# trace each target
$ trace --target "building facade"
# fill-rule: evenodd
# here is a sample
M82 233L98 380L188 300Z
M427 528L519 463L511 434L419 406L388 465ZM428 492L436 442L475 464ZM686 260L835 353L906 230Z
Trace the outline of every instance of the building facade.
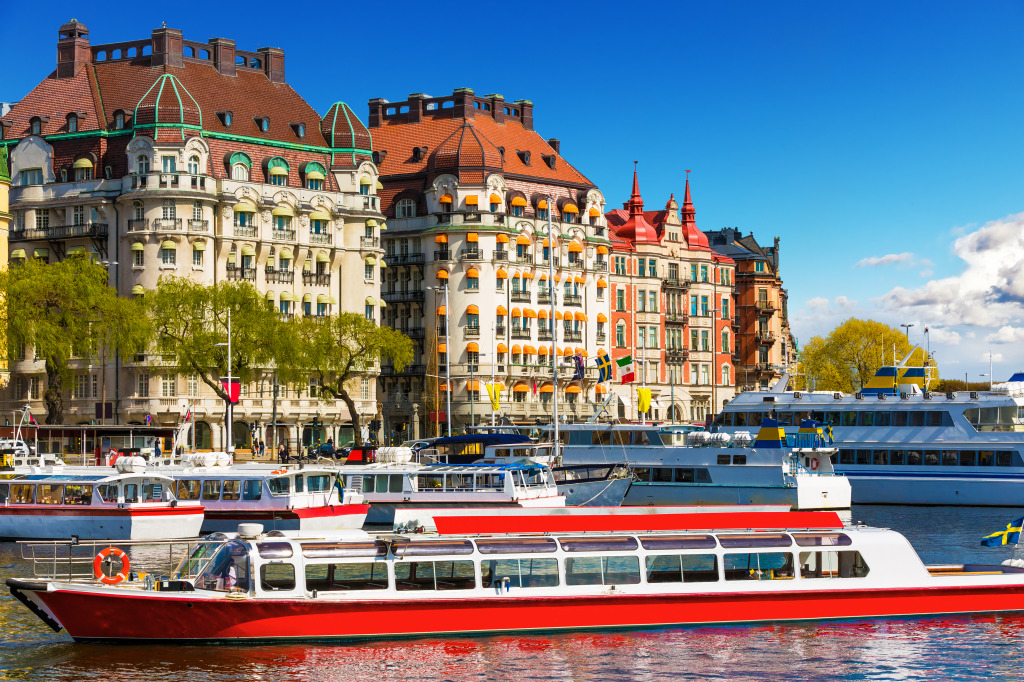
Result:
M0 269L6 269L8 265L8 245L9 233L12 217L9 207L11 182L8 161L8 156L6 148L0 147ZM0 330L0 388L4 388L9 384L10 376L8 361L6 327Z
M632 192L624 207L606 214L612 238L611 307L612 359L632 356L636 370L636 384L652 388L652 405L646 417L656 421L703 422L736 394L734 362L735 316L734 262L728 257L712 251L704 234L698 230L687 177L682 211L672 195L662 211L645 211L635 170ZM640 419L634 386L617 406L619 418Z
M705 233L713 250L736 261L737 308L739 327L736 341L737 363L737 382L742 390L767 390L786 372L795 368L797 349L788 318L788 295L781 278L779 262L780 240L776 236L772 246L760 246L752 232L745 237L733 227Z
M59 29L57 68L0 119L0 144L11 154L11 259L40 258L53 262L82 251L107 266L111 283L123 296L146 296L163 276L187 277L208 284L230 280L250 282L284 315L324 315L352 311L379 319L380 230L384 229L370 134L349 107L339 101L320 117L285 80L285 53L277 48L237 49L233 40L189 41L176 29L161 27L145 39L91 46L87 27L73 20ZM225 405L197 377L168 374L156 352L105 362L97 358L76 358L74 387L65 418L68 423L111 422L173 424L190 408L197 418L197 447L225 449ZM249 422L269 423L278 414L277 438L295 446L305 439L332 436L343 441L351 418L343 402L311 398L309 385L279 386L275 396L270 368L259 381L243 387L230 432L235 447L248 448ZM43 366L23 349L12 367L13 377L4 410L28 404L42 412ZM361 414L366 421L378 414L375 376L367 376L353 390ZM313 433L313 419L327 427L326 433ZM269 429L261 434L269 444L275 440ZM99 403L112 403L108 418Z
M584 420L591 416L606 386L597 387L596 355L607 348L609 249L604 198L596 186L561 156L559 140L542 138L533 128L534 103L523 99L508 104L501 95L476 96L471 89L458 89L446 97L411 94L406 101L370 100L369 122L382 181L382 207L389 229L384 244L387 267L382 287L386 323L415 339L415 362L400 372L385 365L381 376L385 433L396 440L444 433L450 415L453 432L498 418L520 423L550 422L557 401L561 419ZM500 408L492 412L486 386L499 384ZM574 378L577 354L584 359L583 378Z

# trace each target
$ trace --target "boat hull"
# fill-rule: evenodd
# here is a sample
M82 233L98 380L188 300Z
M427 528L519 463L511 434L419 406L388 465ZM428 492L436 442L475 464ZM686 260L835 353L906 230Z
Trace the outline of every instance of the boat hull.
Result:
M797 486L756 486L658 483L635 482L629 488L622 503L623 506L732 505L788 505L794 510L822 510L849 509L851 505L851 487L842 477L815 477Z
M872 471L856 470L851 467L845 473L852 487L853 500L859 504L925 505L960 506L1019 506L1024 492L1024 474L1018 473L1012 476L984 476L961 477L921 474L922 467L913 467L918 471Z
M202 533L222 532L235 532L240 523L256 523L264 525L264 531L279 530L326 531L333 530L358 529L362 527L370 506L366 504L345 504L305 508L248 510L207 510L202 526Z
M450 634L475 634L551 630L650 627L1008 612L1024 610L1024 585L1017 584L840 590L670 594L607 594L579 596L529 597L516 590L513 594L464 599L371 600L351 601L319 599L297 600L262 600L210 598L184 593L129 595L68 590L55 586L48 592L46 584L9 580L13 594L35 610L51 618L77 641L165 641L188 642L354 639Z
M33 505L0 507L0 538L7 540L46 539L68 539L74 534L81 540L115 539L120 540L155 540L198 536L204 517L203 507L193 506L142 508L120 508L58 507Z
M601 507L616 507L622 505L632 482L631 478L619 478L584 482L575 482L559 483L558 492L565 496L567 506Z

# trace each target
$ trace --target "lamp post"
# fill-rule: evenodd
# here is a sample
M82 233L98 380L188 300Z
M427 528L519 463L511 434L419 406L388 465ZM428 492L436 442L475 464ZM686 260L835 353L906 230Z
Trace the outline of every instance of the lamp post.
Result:
M900 326L904 328L906 332L906 337L909 342L909 328L915 326L913 325L915 324L911 323L909 324L901 324Z
M549 195L547 202L547 237L549 242L548 263L548 280L550 313L549 318L552 345L551 362L553 397L552 395L553 410L552 414L553 420L553 452L557 459L559 440L558 400L557 346L556 342L555 311L554 266L555 241L553 231L552 214L553 196Z
M448 284L446 279L443 288L445 315L445 371L446 389L446 424L447 436L451 437L451 393L452 387L451 382L450 359L451 354L449 324L450 320L448 294ZM435 322L436 320L436 293L439 287L426 287L435 293Z
M107 350L107 345L103 344L101 351L101 365L102 369L101 382L101 399L99 419L99 425L105 425L106 389L106 382L107 368L106 364ZM112 265L118 265L116 261L101 260L99 262L105 269Z
M233 455L234 449L232 429L233 407L233 399L232 394L233 382L233 378L231 374L231 312L228 307L227 316L227 342L214 344L216 347L227 346L227 384L226 388L228 395L227 406L225 416L226 438L227 446L225 451Z

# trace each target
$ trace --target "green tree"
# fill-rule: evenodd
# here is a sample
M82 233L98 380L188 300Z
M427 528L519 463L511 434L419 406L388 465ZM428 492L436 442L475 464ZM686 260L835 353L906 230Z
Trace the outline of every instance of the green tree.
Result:
M137 352L145 347L152 332L142 304L133 299L118 297L116 290L107 284L107 269L82 255L75 255L51 265L35 258L0 273L0 290L5 292L8 347L30 349L45 363L46 387L43 397L47 412L45 423L63 424L65 385L72 377L70 362L73 358L97 354L101 347L127 354Z
M413 358L413 346L409 337L395 330L381 326L357 313L342 313L331 317L304 317L293 320L290 328L294 338L294 351L281 366L287 381L299 381L314 377L319 388L320 397L339 399L345 403L351 417L356 445L362 445L360 416L350 392L350 382L373 371L376 365L386 359L400 372Z
M291 353L290 336L273 305L251 285L245 282L229 281L206 285L182 277L162 277L155 292L147 296L147 306L153 322L158 352L171 371L181 374L196 374L228 406L229 395L220 382L228 376L227 342L229 310L231 323L231 375L244 384L251 382ZM231 439L231 424L226 432L227 442Z
M801 374L797 387L831 391L854 392L864 387L881 366L893 364L902 360L913 347L902 330L875 321L850 318L832 330L827 337L814 336L803 346ZM924 349L917 348L909 360L908 365L920 366L926 361ZM937 378L937 371L933 366L931 376Z

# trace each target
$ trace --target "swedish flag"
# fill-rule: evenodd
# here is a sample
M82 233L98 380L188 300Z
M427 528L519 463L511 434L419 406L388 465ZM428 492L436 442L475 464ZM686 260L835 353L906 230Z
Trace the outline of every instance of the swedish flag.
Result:
M336 472L334 486L337 491L339 503L344 503L344 478L340 471Z
M599 369L599 376L598 383L611 380L613 378L611 360L607 354L602 354L597 358L595 360Z
M1022 529L1024 526L1024 516L1009 523L1005 529L991 534L984 537L981 541L981 546L996 547L1019 543Z

